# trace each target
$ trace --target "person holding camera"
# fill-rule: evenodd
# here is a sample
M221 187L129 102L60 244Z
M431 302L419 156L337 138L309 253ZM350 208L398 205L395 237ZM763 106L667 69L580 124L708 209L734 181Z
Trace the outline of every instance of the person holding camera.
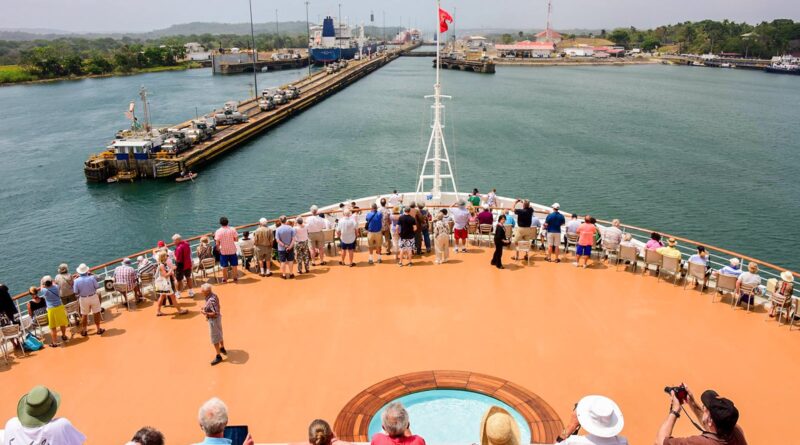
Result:
M739 413L733 402L726 398L720 397L715 390L707 390L701 394L702 405L698 404L692 392L682 385L676 388L667 388L671 398L670 410L666 419L660 428L655 441L655 445L747 445L742 428L737 425ZM700 426L690 418L694 426L701 431L700 435L681 438L671 437L674 427L681 414L683 403L688 404L695 416L702 421Z

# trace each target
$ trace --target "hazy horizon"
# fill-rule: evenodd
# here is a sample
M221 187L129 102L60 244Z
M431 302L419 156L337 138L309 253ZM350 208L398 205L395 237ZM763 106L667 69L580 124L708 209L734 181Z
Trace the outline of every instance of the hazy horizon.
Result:
M175 0L171 1L141 0L134 2L115 0L74 0L67 2L56 0L28 0L5 8L0 20L0 28L54 29L78 33L104 33L147 32L189 22L239 23L249 21L248 1L236 0L225 2L206 0ZM760 2L737 0L709 0L702 2L687 0L666 0L658 3L633 0L610 0L603 3L584 0L553 0L552 24L554 29L611 29L618 27L650 28L662 25L707 19L754 23L781 18L800 20L800 2L793 0L767 0ZM387 26L412 26L432 30L435 22L435 2L416 0L399 4L387 1L350 0L310 0L309 5L309 18L313 22L326 15L338 16L338 5L341 1L343 17L351 23L362 23L382 26L384 12ZM442 1L442 7L455 14L456 27L473 29L488 28L521 29L544 28L546 21L547 0L505 0L492 6L478 0ZM277 7L279 21L305 21L305 2L296 0L290 3L265 0L253 0L253 15L256 22L274 22ZM374 13L374 22L370 23L370 12Z

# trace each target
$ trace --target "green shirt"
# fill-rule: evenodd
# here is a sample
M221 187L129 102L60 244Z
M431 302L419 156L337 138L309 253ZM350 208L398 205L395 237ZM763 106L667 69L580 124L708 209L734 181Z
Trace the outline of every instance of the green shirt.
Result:
M481 198L480 197L476 195L473 195L468 198L468 199L471 204L475 207L481 206L480 205L481 201Z

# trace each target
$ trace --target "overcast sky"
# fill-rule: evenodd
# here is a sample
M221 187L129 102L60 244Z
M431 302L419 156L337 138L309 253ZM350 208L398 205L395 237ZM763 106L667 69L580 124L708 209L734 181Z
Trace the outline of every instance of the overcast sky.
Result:
M243 22L249 20L246 0L0 0L0 28L43 28L82 32L106 32L147 31L175 24L199 21L228 22ZM642 28L690 20L727 18L736 21L758 22L778 18L800 19L800 0L553 0L553 28L558 29L585 28L597 29L631 25ZM443 0L442 6L451 11L456 8L457 27L466 28L498 27L516 29L543 28L546 20L547 0ZM341 1L343 17L349 18L351 23L369 20L370 11L375 11L375 25L380 25L384 11L387 25L404 23L432 30L435 16L433 0L309 0L311 21L327 14L335 15ZM280 21L305 20L304 0L253 0L254 17L257 22L273 21L277 7Z

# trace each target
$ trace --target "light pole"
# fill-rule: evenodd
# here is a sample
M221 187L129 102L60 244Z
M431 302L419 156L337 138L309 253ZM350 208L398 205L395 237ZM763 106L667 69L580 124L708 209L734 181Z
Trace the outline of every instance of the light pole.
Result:
M251 34L252 52L253 50L252 59L254 91L255 93L254 95L256 98L258 93L256 64L257 58L257 51L255 43L254 34L253 16L252 9L252 0L248 0L249 2L250 20Z
M342 23L341 8L342 4L338 2L338 36L341 36L342 32L341 25L342 27ZM337 38L337 42L339 47L341 48L341 38ZM340 59L341 57L341 51L340 53Z
M311 63L310 48L311 44L310 37L309 11L309 1L307 0L305 1L306 13L306 19L307 41L307 46L308 76L311 77Z

